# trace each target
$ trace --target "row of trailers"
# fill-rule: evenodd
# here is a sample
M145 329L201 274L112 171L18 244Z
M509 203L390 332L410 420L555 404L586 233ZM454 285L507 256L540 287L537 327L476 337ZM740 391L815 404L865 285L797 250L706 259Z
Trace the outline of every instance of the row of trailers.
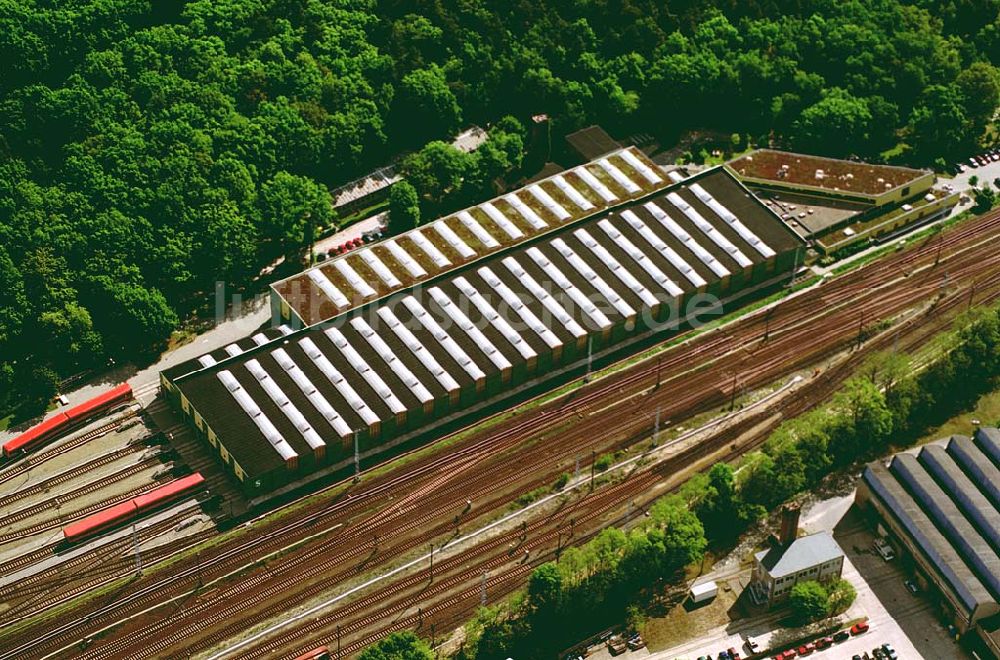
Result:
M2 445L3 459L8 460L35 450L54 440L63 436L100 416L111 412L133 400L134 396L131 386L127 383L118 386L68 410L60 412Z

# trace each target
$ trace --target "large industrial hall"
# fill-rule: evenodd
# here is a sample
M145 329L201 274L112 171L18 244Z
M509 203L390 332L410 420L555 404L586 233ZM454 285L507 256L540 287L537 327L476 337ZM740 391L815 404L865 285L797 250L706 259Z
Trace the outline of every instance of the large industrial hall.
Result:
M509 214L492 205L493 225L459 212L469 234L421 228L448 244L439 249L428 240L394 244L395 261L382 263L374 253L367 256L387 288L380 293L359 289L363 282L349 265L310 270L326 311L331 301L344 312L321 323L293 333L286 325L165 373L162 381L203 436L214 446L248 494L266 491L323 467L349 461L356 448L364 453L434 423L452 419L527 384L537 384L630 338L654 332L699 292L725 298L789 272L803 243L722 167L665 187L652 167L635 157L621 161L641 166L624 171L609 162L619 193L596 179L589 193L609 199L603 211L571 186L564 190L584 216L575 222L557 199L531 187L532 200L546 200L538 211L521 202L523 190L506 196ZM414 283L413 271L437 257L443 274ZM348 299L341 289L355 284L362 301ZM288 307L293 313L320 318L306 307ZM645 194L633 177L660 188ZM329 271L339 272L347 282L331 281Z
M923 447L917 455L902 453L895 455L888 464L874 463L865 469L855 498L861 507L875 516L891 542L915 563L924 582L940 595L942 605L959 632L976 631L994 654L1000 657L1000 559L1000 440L1000 429L979 427L973 437L952 436L944 446L934 444Z

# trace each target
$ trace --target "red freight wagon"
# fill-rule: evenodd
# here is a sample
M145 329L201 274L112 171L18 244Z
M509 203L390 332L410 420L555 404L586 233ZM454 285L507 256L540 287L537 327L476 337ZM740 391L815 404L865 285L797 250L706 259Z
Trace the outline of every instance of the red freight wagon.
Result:
M132 500L140 512L156 507L200 485L205 481L200 473L195 473L178 479L147 493L138 496Z
M200 473L194 473L138 496L124 503L114 505L82 520L69 524L63 531L65 540L71 543L95 534L109 527L120 524L177 498L188 491L200 485L205 481Z
M327 646L321 646L297 657L295 660L327 660L331 657Z
M66 415L72 420L85 420L106 409L113 407L119 403L132 399L132 390L130 385L125 383L110 390L66 411Z
M9 457L19 451L55 435L68 422L68 418L65 412L61 412L44 421L12 439L3 445L3 450L4 456Z
M109 527L119 524L134 517L137 507L133 499L111 506L83 519L66 526L63 531L65 540L69 542L73 542L89 536Z
M59 413L3 445L3 452L5 457L10 457L20 450L26 450L65 433L105 410L109 409L122 402L131 400L133 396L131 386L126 383L118 386L64 412Z

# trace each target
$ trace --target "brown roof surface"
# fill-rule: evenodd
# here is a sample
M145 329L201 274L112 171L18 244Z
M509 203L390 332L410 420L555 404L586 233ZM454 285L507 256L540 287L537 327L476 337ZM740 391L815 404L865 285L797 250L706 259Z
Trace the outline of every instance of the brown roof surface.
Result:
M728 166L742 178L752 178L796 185L807 185L835 191L874 195L880 194L903 185L925 175L925 171L901 167L870 164L774 150L763 149L729 162Z
M621 144L616 141L600 126L594 125L567 135L565 139L570 146L585 160L592 160L617 150L621 148Z

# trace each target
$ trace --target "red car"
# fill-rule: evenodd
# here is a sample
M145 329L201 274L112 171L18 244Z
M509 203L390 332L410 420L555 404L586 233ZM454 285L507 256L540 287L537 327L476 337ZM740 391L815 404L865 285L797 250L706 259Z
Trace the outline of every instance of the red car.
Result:
M794 658L796 654L795 649L788 649L773 656L773 660L790 660Z
M826 648L832 645L834 641L832 636L829 636L816 640L815 647L818 651Z
M850 630L852 635L858 635L867 632L869 629L869 625L865 620L854 625Z
M805 656L810 654L815 651L816 648L814 644L811 642L800 646L797 651L799 656Z

